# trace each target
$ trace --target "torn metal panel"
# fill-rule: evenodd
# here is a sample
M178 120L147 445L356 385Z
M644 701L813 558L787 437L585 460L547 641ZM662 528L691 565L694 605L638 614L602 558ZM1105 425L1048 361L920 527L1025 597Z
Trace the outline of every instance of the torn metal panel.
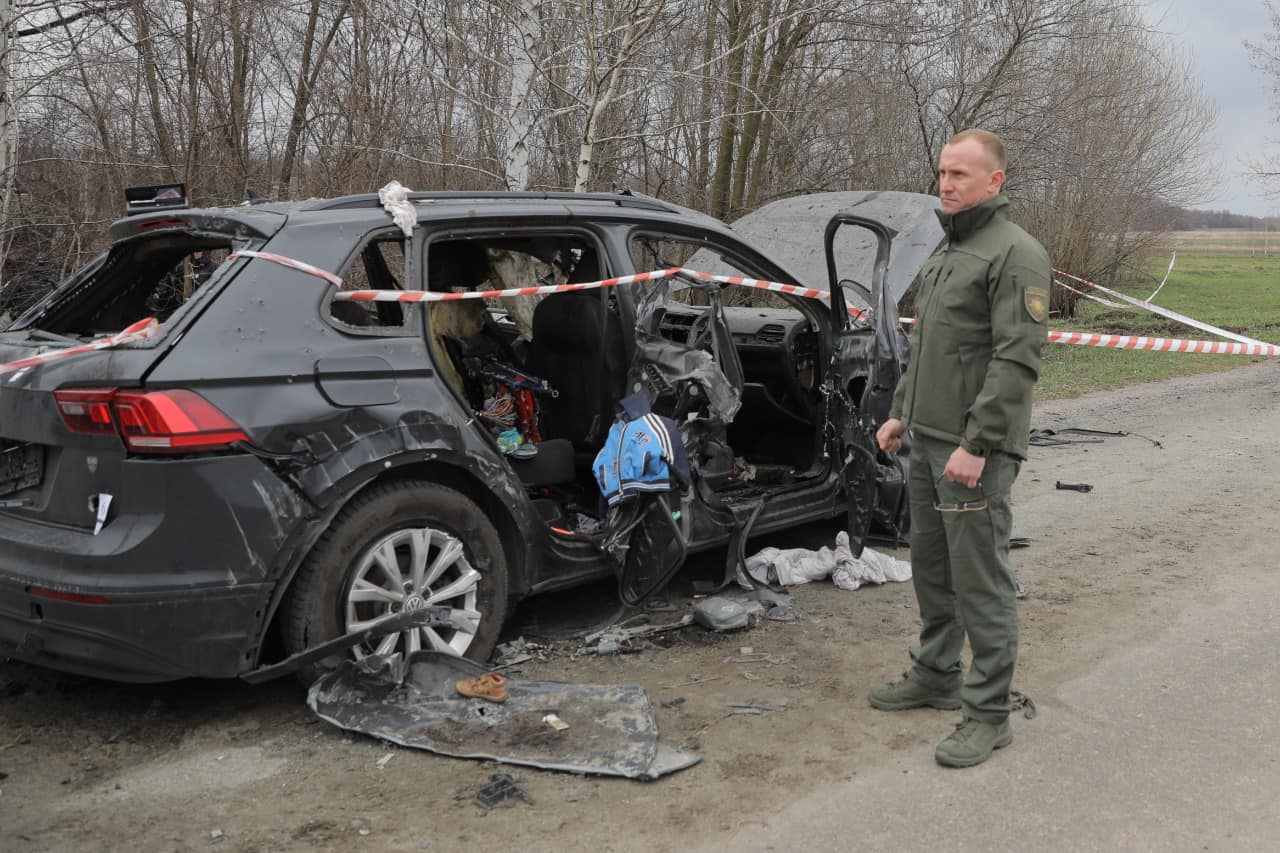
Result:
M646 692L637 685L587 685L507 679L508 698L500 704L460 696L455 689L456 681L484 674L488 670L467 660L433 652L418 652L410 657L401 682L397 668L376 657L344 662L339 669L318 679L309 690L308 704L319 717L337 726L402 745L455 757L483 759L569 772L651 779L697 764L700 758L658 746L657 724ZM543 718L552 712L569 725L563 730L553 729Z
M662 280L652 286L638 307L635 362L642 375L661 392L668 391L676 395L687 388L689 394L701 393L706 398L711 415L726 423L731 422L740 408L743 383L742 371L723 312L719 286L694 279L682 280L678 286L693 286L705 293L710 301L703 323L704 334L695 334L688 344L674 342L662 336L659 325L674 281Z

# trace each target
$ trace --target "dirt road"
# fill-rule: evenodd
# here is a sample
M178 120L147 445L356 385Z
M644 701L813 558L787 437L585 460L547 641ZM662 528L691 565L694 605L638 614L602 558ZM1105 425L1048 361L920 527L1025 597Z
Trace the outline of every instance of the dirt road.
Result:
M917 622L909 583L844 592L822 582L795 589L800 623L769 622L747 633L713 636L692 628L662 641L666 648L617 658L571 657L561 645L548 661L522 665L525 677L644 685L656 706L665 743L696 742L705 760L693 768L652 784L513 769L535 802L483 814L470 800L497 765L441 758L347 735L311 718L295 686L204 683L135 687L106 684L0 663L0 850L670 850L691 848L934 849L948 840L963 847L1272 849L1280 768L1274 720L1280 694L1274 656L1277 582L1273 570L1280 547L1280 361L1231 371L1039 405L1033 425L1130 431L1160 442L1134 436L1034 450L1016 487L1015 534L1033 542L1014 554L1019 575L1033 596L1021 603L1022 649L1015 686L1035 698L1040 716L1015 719L1016 743L979 769L949 772L933 764L932 749L956 716L942 712L875 713L862 698L869 685L901 673ZM785 699L785 711L729 717L725 701ZM524 609L525 629L549 623L564 603ZM782 663L732 663L745 645ZM569 610L603 605L604 591L578 595ZM789 544L830 539L832 530L805 530ZM1054 489L1058 480L1093 484L1088 494ZM927 824L916 817L923 806L939 816Z

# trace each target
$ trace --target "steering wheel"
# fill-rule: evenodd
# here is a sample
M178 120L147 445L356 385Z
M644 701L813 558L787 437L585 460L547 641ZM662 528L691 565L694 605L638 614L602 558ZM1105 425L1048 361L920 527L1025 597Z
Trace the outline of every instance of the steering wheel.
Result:
M712 351L712 314L709 310L696 316L693 323L690 327L687 339L687 345L692 348L701 349Z

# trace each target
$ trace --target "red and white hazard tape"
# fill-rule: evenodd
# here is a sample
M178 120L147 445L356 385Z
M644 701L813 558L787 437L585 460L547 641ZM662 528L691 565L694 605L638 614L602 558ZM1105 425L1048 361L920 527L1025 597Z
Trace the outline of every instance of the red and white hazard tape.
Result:
M1247 344L1185 339L1173 339L1059 331L1048 331L1047 342L1118 349L1232 355L1280 356L1280 345L1264 344ZM917 321L913 318L899 318L903 324L912 324Z
M456 292L369 290L339 292L334 295L335 301L416 303L531 296L587 290L669 278L682 273L708 281L781 293L830 302L830 294L825 291L743 277L710 274L682 267L674 267L591 282L498 290ZM1280 355L1280 347L1233 334L1118 293L1095 283L1055 270L1061 274L1128 302L1199 328L1233 338L1236 343L1051 331L1048 336L1049 342L1109 348L1217 354L1275 356ZM122 332L82 345L49 352L0 365L0 375L92 351L110 348L150 338L162 327L154 318L147 318L131 325ZM256 258L279 264L322 279L340 289L343 282L341 277L310 264L275 253L240 250L227 258ZM865 315L859 309L850 306L849 313L857 318ZM913 318L901 318L902 323L914 323Z
M147 339L153 336L162 326L153 318L147 318L134 323L118 333L81 345L59 350L52 351L2 364L0 364L0 375L11 373L35 366L63 359L91 351L106 349Z
M291 268L309 275L321 278L338 288L342 287L343 279L337 275L308 263L275 253L246 250L240 250L229 255L227 259L232 260L242 257L262 259Z
M334 295L335 301L416 303L535 296L602 288L674 277L681 273L708 281L763 290L828 301L831 297L827 292L796 285L732 276L710 274L686 268L673 267L667 269L629 275L592 282L497 290L456 292L371 290L341 292ZM848 310L852 316L861 317L863 312L851 306Z
M681 268L669 268L592 282L485 291L443 292L412 290L364 290L340 292L333 296L336 301L417 303L532 296L602 288L672 277Z
M1257 343L1250 344L1184 339L1178 339L1057 331L1050 331L1048 337L1049 342L1118 349L1237 355L1280 356L1280 345Z

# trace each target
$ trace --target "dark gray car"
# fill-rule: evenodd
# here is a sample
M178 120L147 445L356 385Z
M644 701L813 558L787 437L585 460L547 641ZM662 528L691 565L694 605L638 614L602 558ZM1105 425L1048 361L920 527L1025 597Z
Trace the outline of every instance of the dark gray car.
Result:
M857 544L873 522L903 532L905 459L879 454L872 440L907 355L894 303L933 235L898 226L926 221L933 199L899 193L826 196L817 228L784 209L792 234L803 228L827 270L799 281L830 296L806 298L679 277L542 296L410 303L344 300L342 291L419 290L441 294L583 282L673 266L784 283L798 279L723 223L658 200L613 194L413 193L417 224L407 236L372 196L218 209L156 208L113 224L111 247L0 333L0 492L0 655L105 678L134 681L236 676L397 612L436 604L458 614L450 627L425 627L363 643L356 654L435 647L481 660L490 654L510 608L523 597L622 572L634 584L675 571L686 554L848 511ZM622 396L645 390L655 411L675 419L688 453L693 483L662 497L670 541L621 557L605 544L617 521L604 511L592 469ZM148 316L162 321L157 331L131 343L60 357L46 358L117 333Z

